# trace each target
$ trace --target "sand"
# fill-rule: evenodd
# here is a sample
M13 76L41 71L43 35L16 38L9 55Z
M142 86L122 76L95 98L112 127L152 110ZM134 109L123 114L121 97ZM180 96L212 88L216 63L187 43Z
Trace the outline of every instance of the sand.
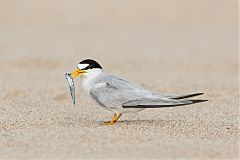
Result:
M239 159L239 80L237 28L237 2L221 0L211 1L140 1L71 1L23 1L1 1L0 10L0 84L1 88L0 97L0 159L140 159ZM77 106L73 107L67 83L64 74L75 69L77 63L86 58L92 58L101 63L106 72L125 78L150 90L165 93L176 93L180 94L196 92L205 92L200 98L210 100L205 103L188 106L160 109L150 109L134 114L125 114L115 126L103 126L98 123L111 119L112 113L101 108L84 94L79 81L76 81Z

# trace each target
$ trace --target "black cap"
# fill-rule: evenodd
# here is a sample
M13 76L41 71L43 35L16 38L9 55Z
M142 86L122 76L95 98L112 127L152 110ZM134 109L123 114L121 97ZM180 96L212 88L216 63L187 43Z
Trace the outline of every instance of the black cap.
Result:
M94 69L95 68L102 69L102 68L99 63L94 60L90 59L86 59L82 61L78 64L87 64L89 65L84 68L80 70Z

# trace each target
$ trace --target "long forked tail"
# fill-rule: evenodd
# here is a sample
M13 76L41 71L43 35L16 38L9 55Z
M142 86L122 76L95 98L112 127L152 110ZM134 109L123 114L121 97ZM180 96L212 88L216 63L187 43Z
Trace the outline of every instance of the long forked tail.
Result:
M163 98L157 98L159 99L153 98L142 98L140 99L132 100L127 102L122 105L123 108L158 108L173 107L186 105L190 105L192 104L204 102L209 101L207 100L195 100L181 99Z

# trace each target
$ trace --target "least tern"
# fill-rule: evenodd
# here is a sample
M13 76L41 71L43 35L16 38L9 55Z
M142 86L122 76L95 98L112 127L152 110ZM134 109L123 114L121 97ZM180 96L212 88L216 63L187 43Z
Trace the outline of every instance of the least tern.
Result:
M124 79L104 73L102 68L100 64L94 60L90 59L87 59L82 61L77 65L77 69L71 73L71 78L81 77L81 81L83 90L92 98L103 108L108 110L114 112L113 118L109 121L104 124L111 125L115 124L122 115L122 114L130 112L137 112L147 108L159 108L180 106L193 104L208 101L206 100L195 100L189 98L201 95L204 93L198 93L181 95L171 94L164 94L152 92L130 82Z

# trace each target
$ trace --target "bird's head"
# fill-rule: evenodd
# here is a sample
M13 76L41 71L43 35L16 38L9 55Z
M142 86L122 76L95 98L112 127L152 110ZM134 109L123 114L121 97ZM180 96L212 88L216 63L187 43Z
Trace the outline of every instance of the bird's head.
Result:
M78 77L79 76L93 76L98 74L102 72L102 68L99 63L94 60L90 59L87 59L82 61L77 65L77 69L73 72L71 73L71 77L74 78Z

